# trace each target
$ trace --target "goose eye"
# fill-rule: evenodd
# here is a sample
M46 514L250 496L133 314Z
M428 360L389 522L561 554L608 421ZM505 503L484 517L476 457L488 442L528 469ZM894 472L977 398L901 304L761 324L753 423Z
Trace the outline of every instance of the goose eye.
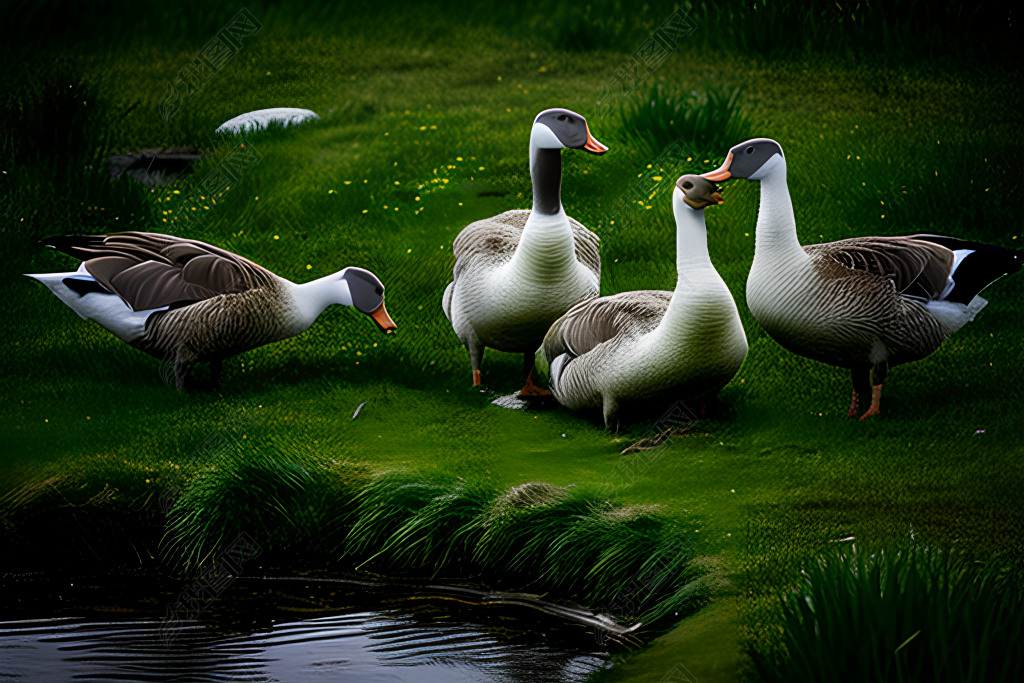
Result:
M689 181L687 181L683 183L683 187L686 191L693 188L693 183Z
M558 121L565 121L567 120L567 116L563 114L564 115L559 115L557 118Z
M747 148L746 147L745 153L748 154L748 155L753 153L754 152L754 148L755 147L751 146Z

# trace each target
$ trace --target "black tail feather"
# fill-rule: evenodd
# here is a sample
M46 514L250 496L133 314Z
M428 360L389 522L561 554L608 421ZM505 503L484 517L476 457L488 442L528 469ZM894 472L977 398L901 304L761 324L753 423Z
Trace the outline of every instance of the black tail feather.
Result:
M111 294L111 292L98 282L94 280L89 280L81 278L68 277L63 279L63 284L80 296L84 296L90 293L100 293Z
M940 245L954 251L961 250L969 250L973 252L965 257L957 266L951 276L954 282L954 287L944 299L956 303L968 304L985 288L1003 276L1019 271L1022 265L1021 252L1014 250L946 236L922 234L912 236L912 238Z
M86 260L95 257L95 253L84 250L101 246L106 235L64 235L44 238L38 244L50 247L80 260Z

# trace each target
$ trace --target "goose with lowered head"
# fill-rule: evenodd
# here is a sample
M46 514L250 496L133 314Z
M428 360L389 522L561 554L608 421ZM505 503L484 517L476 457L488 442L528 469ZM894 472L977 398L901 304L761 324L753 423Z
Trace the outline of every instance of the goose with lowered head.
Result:
M370 316L385 333L396 328L384 307L384 286L373 273L355 266L304 284L294 283L238 255L202 242L158 233L128 232L108 235L63 236L46 239L42 243L83 261L77 271L28 275L41 282L82 318L94 321L124 341L155 357L173 362L176 387L181 392L187 385L192 367L198 362L212 362L215 378L219 377L221 361L247 350L300 334L309 328L329 304L349 305Z

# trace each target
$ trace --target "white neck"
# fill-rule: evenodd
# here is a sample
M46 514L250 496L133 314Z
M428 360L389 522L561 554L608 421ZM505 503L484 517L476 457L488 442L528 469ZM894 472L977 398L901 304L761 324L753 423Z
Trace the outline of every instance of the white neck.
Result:
M574 267L577 261L572 230L564 210L560 210L558 214L553 215L531 212L524 229L515 253L508 266L517 273L528 279L540 282L556 281L564 277L565 273Z
M682 199L680 191L676 190L681 197L674 198L674 214L676 222L676 251L677 272L681 279L686 273L694 268L712 267L707 244L707 231L703 209L694 209L685 203Z
M671 301L664 317L656 331L670 331L695 314L694 307L702 293L723 282L712 264L708 250L707 233L703 209L694 209L684 202L682 192L676 188L673 193L673 206L676 223L676 242L677 282Z
M298 284L286 281L291 292L304 329L310 327L327 307L333 304L352 306L352 301L348 286L341 276L344 271L339 272L306 283Z
M784 158L776 156L766 164L757 175L761 185L761 191L756 230L755 251L754 262L771 260L772 261L807 258L797 238L795 217L786 179L786 164Z

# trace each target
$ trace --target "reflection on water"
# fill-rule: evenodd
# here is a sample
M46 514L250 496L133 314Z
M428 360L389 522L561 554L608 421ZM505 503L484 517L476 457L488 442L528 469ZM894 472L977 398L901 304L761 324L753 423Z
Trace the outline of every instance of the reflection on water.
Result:
M112 589L98 586L65 588L60 609L47 608L48 613L73 616L10 619L0 622L0 680L52 681L69 680L140 681L249 681L295 683L306 681L413 681L453 683L457 681L581 681L608 664L608 656L583 629L524 609L516 612L418 596L333 584L239 581L208 609L199 623L184 624L169 639L160 619L174 594L146 592L142 585ZM7 603L3 614L26 617L43 606L19 604L14 612Z

